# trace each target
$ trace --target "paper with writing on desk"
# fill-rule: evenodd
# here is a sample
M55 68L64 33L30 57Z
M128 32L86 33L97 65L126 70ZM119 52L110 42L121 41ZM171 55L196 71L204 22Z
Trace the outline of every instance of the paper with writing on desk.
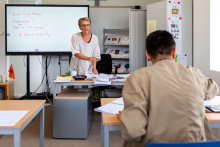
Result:
M87 71L86 74L87 78L94 78L98 77L98 74L95 74L89 71Z
M94 85L99 86L111 85L111 80L108 78L96 78L94 82Z
M100 73L98 76L98 78L112 78L115 77L111 74L106 74Z
M8 111L0 111L0 127L9 126L13 126L28 113L28 110L10 110Z
M118 112L123 110L124 109L124 105L116 104L112 103L108 103L108 104L102 106L94 109L95 111L107 113L113 114L117 114Z
M115 100L107 104L100 107L94 109L95 111L107 113L113 114L117 114L118 112L123 110L124 108L124 106L123 97L120 98Z
M216 96L212 99L208 100L204 100L204 105L207 106L220 106L220 96Z
M118 74L114 76L119 77L127 78L131 75L129 74Z

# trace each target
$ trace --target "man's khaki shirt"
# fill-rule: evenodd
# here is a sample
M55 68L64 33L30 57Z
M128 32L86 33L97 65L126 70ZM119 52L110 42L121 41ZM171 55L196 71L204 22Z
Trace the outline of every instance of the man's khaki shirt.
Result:
M206 99L210 99L217 95L219 91L217 84L211 79L207 78L196 68L185 66L175 62L170 59L164 59L159 61L158 61L151 66L139 69L132 73L126 81L122 93L124 101L125 107L121 115L121 133L125 141L123 146L140 147L144 147L147 143L154 142L193 142L204 141L212 139L211 131L207 119L205 118L204 101Z

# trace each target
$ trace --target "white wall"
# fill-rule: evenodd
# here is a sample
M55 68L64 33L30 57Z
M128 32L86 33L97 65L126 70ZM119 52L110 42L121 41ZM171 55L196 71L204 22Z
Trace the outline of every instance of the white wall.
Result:
M6 67L7 61L6 63L5 50L5 39L4 34L1 33L4 33L5 27L4 21L5 17L5 0L1 0L0 5L0 75L4 75L2 76L5 77L7 76Z
M211 78L215 80L220 87L220 73L215 71L211 71L210 68L210 0L194 0L193 7L193 52L193 56L194 66L200 69L206 76Z
M196 67L200 69L206 76L211 78L215 80L220 87L220 74L219 72L211 71L210 68L210 0L194 0L193 3L193 50L193 57L194 67ZM216 138L220 139L220 129L212 129L213 133Z
M147 4L156 3L154 2L164 1L162 0L103 0L105 1L100 1L100 6L134 6L136 5L141 6L142 9L145 9ZM66 4L83 5L87 5L94 6L95 2L90 0L42 0L42 3L45 4Z

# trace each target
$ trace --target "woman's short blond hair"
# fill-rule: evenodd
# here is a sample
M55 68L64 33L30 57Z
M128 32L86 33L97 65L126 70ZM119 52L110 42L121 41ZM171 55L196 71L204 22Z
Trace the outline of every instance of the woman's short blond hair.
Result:
M81 22L84 21L86 21L90 23L91 25L91 19L88 17L83 17L85 18L80 18L78 21L78 25L81 26Z

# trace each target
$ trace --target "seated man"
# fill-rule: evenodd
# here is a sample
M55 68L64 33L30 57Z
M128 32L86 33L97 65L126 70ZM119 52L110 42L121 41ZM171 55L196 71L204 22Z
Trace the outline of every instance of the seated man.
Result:
M123 146L136 147L144 147L151 142L195 142L211 140L212 138L212 133L205 115L205 113L203 101L212 98L218 94L219 88L213 80L206 77L196 68L182 65L174 61L176 52L175 42L172 35L166 31L157 31L150 34L146 39L147 57L153 64L152 66L142 68L137 70L130 75L126 81L124 86L122 95L124 99L124 109L121 113L120 117L121 121L121 133L125 141Z

